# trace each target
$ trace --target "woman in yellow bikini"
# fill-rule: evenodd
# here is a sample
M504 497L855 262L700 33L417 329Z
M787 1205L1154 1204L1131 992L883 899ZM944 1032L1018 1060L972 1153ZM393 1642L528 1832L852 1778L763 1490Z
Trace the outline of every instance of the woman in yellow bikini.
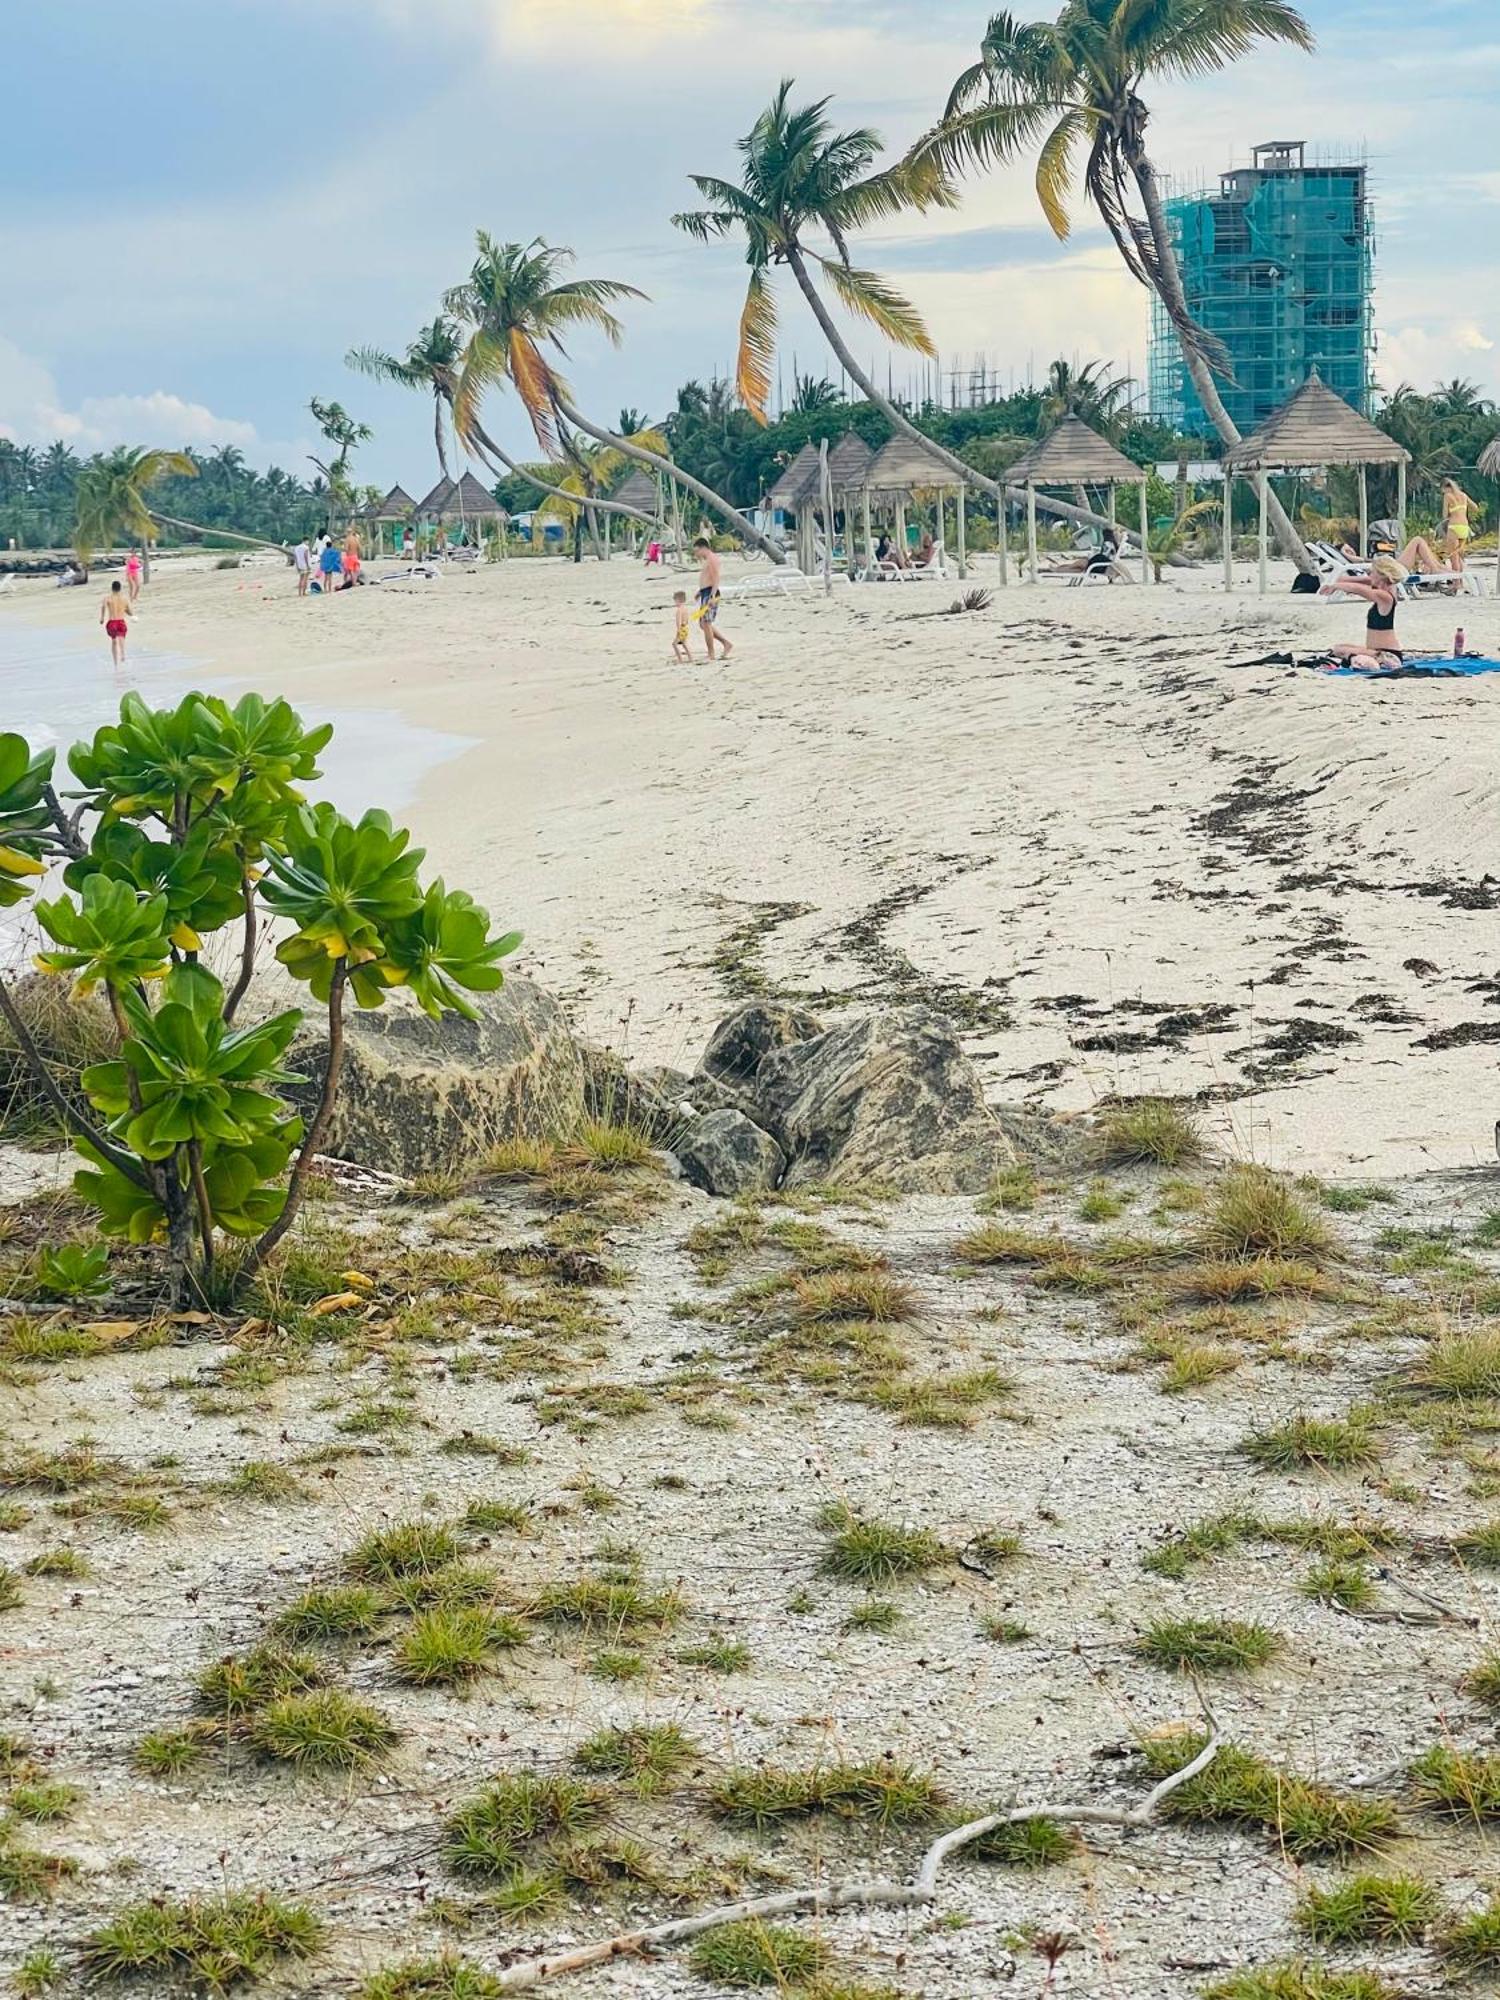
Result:
M1465 551L1472 534L1469 514L1475 503L1452 478L1442 481L1443 525L1445 553L1450 566L1457 571L1463 571Z

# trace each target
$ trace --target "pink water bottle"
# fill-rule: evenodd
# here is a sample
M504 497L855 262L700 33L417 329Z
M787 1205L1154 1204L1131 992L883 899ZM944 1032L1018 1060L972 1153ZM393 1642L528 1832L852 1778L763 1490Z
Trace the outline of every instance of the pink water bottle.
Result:
M1466 634L1464 628L1460 626L1455 633L1453 643L1453 658L1460 658L1464 656L1466 648Z

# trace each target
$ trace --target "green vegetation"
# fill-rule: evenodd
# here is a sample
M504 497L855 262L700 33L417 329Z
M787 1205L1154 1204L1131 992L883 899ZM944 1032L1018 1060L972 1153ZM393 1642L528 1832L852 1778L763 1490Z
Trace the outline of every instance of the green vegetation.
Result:
M1023 1869L1034 1870L1059 1864L1071 1858L1078 1849L1078 1838L1065 1826L1044 1814L1038 1814L994 1828L971 1843L965 1852L977 1858Z
M1493 1973L1500 1968L1500 1898L1493 1898L1485 1907L1448 1923L1438 1931L1435 1942L1439 1953L1445 1963L1462 1973Z
M1323 1857L1345 1859L1376 1851L1399 1832L1396 1811L1384 1800L1337 1793L1312 1780L1280 1770L1236 1746L1224 1744L1207 1767L1169 1795L1160 1808L1165 1817L1181 1821L1216 1824L1263 1832L1292 1860L1301 1861ZM1158 1779L1182 1768L1203 1747L1204 1737L1184 1732L1148 1740L1143 1749L1149 1770Z
M1488 1399L1500 1396L1500 1330L1446 1335L1433 1343L1415 1373L1415 1381L1433 1395L1460 1400Z
M1256 1622L1191 1618L1154 1622L1133 1644L1137 1656L1154 1664L1186 1673L1225 1673L1245 1671L1262 1665L1276 1655L1282 1643L1279 1634Z
M360 1987L358 2000L503 2000L504 1990L496 1978L478 1966L448 1954L434 1959L404 1961L377 1974Z
M63 865L63 893L34 907L46 943L36 962L44 973L105 990L119 1045L79 1078L89 1109L77 1118L75 1192L96 1211L103 1231L140 1245L164 1238L180 1297L219 1296L221 1238L246 1240L228 1282L253 1276L296 1218L337 1086L336 1072L307 1132L277 1093L290 1079L281 1064L302 1017L292 1008L243 1028L234 1019L250 980L265 911L287 921L277 959L338 1025L349 993L367 1007L402 985L430 1015L474 1012L463 990L490 992L502 982L498 962L520 939L490 937L488 915L461 892L417 882L421 852L378 811L352 825L330 805L307 805L304 792L333 728L307 729L286 702L189 694L176 708L153 711L133 692L122 697L118 720L72 750L68 765L86 800L75 825L52 791L54 752L32 755L21 736L0 734L0 903L21 902L54 861ZM82 1247L47 1266L64 1286L103 1279ZM219 942L239 967L229 991L206 967Z
M180 1978L213 1991L266 1978L285 1961L311 1956L322 1940L322 1926L309 1910L268 1895L232 1894L218 1899L192 1898L178 1903L165 1898L136 1904L120 1912L88 1937L83 1948L83 1964L97 1979Z
M724 1639L713 1639L684 1649L677 1656L679 1663L726 1674L748 1671L752 1664L750 1649L743 1642Z
M1229 1169L1215 1187L1200 1227L1200 1239L1207 1254L1232 1261L1266 1258L1316 1263L1331 1253L1335 1243L1328 1227L1287 1182L1257 1166L1237 1166Z
M524 1773L497 1779L449 1820L446 1831L447 1861L457 1874L502 1883L531 1868L550 1843L586 1833L598 1825L605 1811L606 1795L599 1787L574 1779Z
M196 1690L201 1711L233 1720L242 1718L285 1696L302 1694L319 1687L325 1678L324 1666L315 1655L266 1642L240 1655L228 1655L204 1669L197 1677Z
M480 1607L460 1606L438 1606L419 1613L398 1639L392 1651L393 1668L399 1679L418 1686L451 1686L470 1681L493 1668L495 1653L525 1644L530 1632L522 1619Z
M1417 1878L1359 1873L1326 1889L1308 1888L1294 1913L1297 1927L1316 1943L1330 1948L1347 1949L1365 1944L1407 1944L1419 1941L1426 1930L1441 1914L1441 1902L1431 1885Z
M656 1591L633 1581L584 1577L545 1586L532 1605L536 1616L551 1624L575 1628L586 1635L638 1636L649 1630L668 1629L678 1621L685 1606L675 1591Z
M1204 1989L1204 2000L1400 2000L1399 1992L1377 1974L1363 1971L1336 1971L1299 1959L1276 1966L1237 1973Z
M311 1589L284 1609L275 1619L272 1628L277 1637L293 1646L365 1637L374 1631L385 1608L385 1601L376 1590L360 1585Z
M1205 1150L1201 1130L1195 1115L1179 1102L1160 1098L1142 1098L1107 1108L1097 1128L1100 1153L1106 1163L1117 1165L1151 1165L1174 1168L1199 1161Z
M797 1990L824 1971L828 1956L827 1949L818 1938L784 1926L769 1925L756 1919L729 1923L706 1933L694 1943L690 1956L691 1969L701 1978L730 1988L773 1988L783 1993Z
M1251 1433L1241 1448L1251 1461L1266 1471L1287 1472L1305 1468L1328 1471L1358 1467L1373 1463L1381 1454L1375 1431L1376 1412L1366 1407L1352 1408L1345 1419L1319 1418L1299 1413L1284 1424Z
M1315 1564L1303 1579L1300 1587L1304 1594L1319 1602L1350 1612L1364 1611L1374 1603L1375 1592L1367 1573L1358 1562L1332 1557Z
M1500 1756L1462 1751L1440 1744L1423 1753L1410 1767L1415 1799L1424 1808L1451 1818L1488 1822L1500 1820Z
M351 1576L368 1583L387 1583L414 1576L430 1576L456 1560L461 1551L459 1537L453 1528L441 1523L413 1520L370 1533L357 1544L346 1559L345 1566Z
M951 1559L951 1551L932 1532L860 1516L845 1502L833 1502L823 1510L819 1520L830 1541L821 1565L824 1572L848 1582L869 1586L924 1572Z
M780 1823L825 1813L886 1826L929 1824L945 1802L935 1781L908 1766L885 1760L854 1764L835 1763L802 1769L786 1769L768 1765L728 1773L713 1783L709 1796L712 1811L728 1823L762 1830Z
M339 1771L365 1767L380 1758L397 1740L397 1732L379 1710L338 1690L327 1688L275 1698L254 1714L249 1725L249 1743L263 1756L304 1769Z
M575 1767L589 1776L614 1778L626 1782L643 1797L658 1792L700 1756L697 1747L676 1724L603 1729L583 1743L574 1754Z

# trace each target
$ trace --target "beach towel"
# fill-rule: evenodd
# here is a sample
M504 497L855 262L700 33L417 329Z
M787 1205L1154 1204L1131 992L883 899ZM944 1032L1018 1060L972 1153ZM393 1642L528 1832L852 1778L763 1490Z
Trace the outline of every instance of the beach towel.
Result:
M1470 652L1460 657L1443 654L1408 654L1400 666L1387 668L1367 668L1353 666L1324 652L1300 654L1285 651L1268 654L1255 659L1230 663L1235 668L1277 665L1311 669L1328 678L1351 678L1365 681L1411 679L1460 678L1500 672L1500 658Z

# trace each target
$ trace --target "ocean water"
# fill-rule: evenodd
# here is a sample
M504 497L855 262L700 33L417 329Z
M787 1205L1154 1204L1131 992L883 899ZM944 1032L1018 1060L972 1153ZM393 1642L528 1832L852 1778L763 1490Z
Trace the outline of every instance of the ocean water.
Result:
M17 617L12 607L0 602L0 730L20 732L35 749L56 747L60 789L66 785L65 755L74 742L89 735L116 715L121 694L132 689L153 705L168 705L199 685L232 700L256 682L205 681L192 658L140 645L133 636L125 671L114 672L103 637L39 627ZM472 746L474 739L413 725L393 710L320 708L303 711L305 721L335 723L334 737L321 759L323 774L313 791L355 817L373 804L397 814L408 807L429 772ZM264 685L257 690L270 697L281 691Z
M58 790L67 791L67 750L117 715L121 694L132 689L153 705L167 706L200 685L231 700L257 683L216 680L207 683L191 658L132 642L125 670L117 674L111 665L107 643L90 623L83 633L36 626L17 616L15 607L0 599L0 731L17 731L36 749L56 748ZM312 797L331 800L354 818L373 805L399 816L410 805L428 773L472 746L474 739L413 725L394 710L322 707L302 710L306 722L334 722L334 737L320 759L323 775L309 790ZM0 959L13 959L19 942L29 930L25 904L0 913ZM258 691L271 698L280 690L258 685Z

